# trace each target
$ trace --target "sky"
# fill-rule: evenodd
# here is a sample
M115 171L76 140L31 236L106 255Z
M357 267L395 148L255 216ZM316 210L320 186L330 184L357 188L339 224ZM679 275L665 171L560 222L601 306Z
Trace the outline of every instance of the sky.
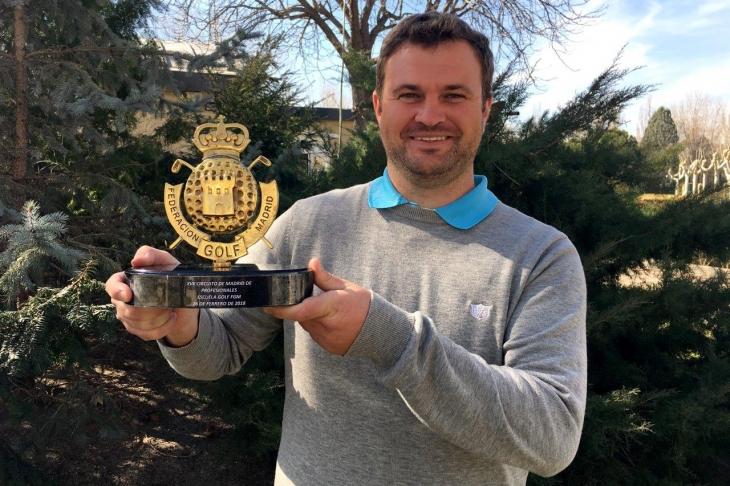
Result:
M698 1L676 0L653 1L637 0L590 1L585 8L591 10L600 5L604 6L603 14L576 32L564 46L559 57L548 44L537 42L533 47L532 63L536 65L535 77L538 81L526 105L520 109L520 119L526 119L547 110L554 111L588 87L591 81L607 68L623 47L619 65L623 68L639 68L625 79L627 84L654 84L654 89L648 96L631 104L622 114L623 128L635 136L640 111L649 101L653 111L660 106L670 107L680 102L690 93L704 93L720 99L730 106L730 0L702 0ZM309 58L305 67L297 58L285 62L299 73L298 78L311 102L321 100L329 93L334 94L334 104L339 98L339 63L327 63L328 54L323 53L319 65ZM345 86L345 106L349 106L349 87Z
M545 41L536 41L532 48L531 64L537 66L534 75L537 82L526 105L520 108L520 118L524 120L545 111L554 111L588 87L591 81L607 68L623 48L619 66L626 69L639 68L625 78L626 84L653 84L655 89L644 98L633 103L622 113L623 128L635 136L640 113L650 103L652 111L661 106L670 108L692 94L709 95L724 102L730 112L730 0L590 0L584 8L587 12L603 5L603 14L575 32L561 49L560 57ZM337 106L340 92L340 60L326 41L322 40L318 59L312 56L304 58L296 48L281 54L280 65L293 74L307 100L326 106ZM343 92L344 106L351 106L349 86L345 83ZM378 41L374 54L380 49Z
M682 101L688 94L701 93L720 99L730 107L730 0L686 1L682 0L648 1L608 0L602 16L576 34L566 46L562 60L547 46L538 49L533 59L537 64L536 77L541 80L527 104L520 110L523 118L548 110L553 111L588 86L590 82L610 64L620 50L624 49L619 65L624 68L640 68L626 78L627 83L656 85L649 95L652 111L661 106L669 107ZM645 98L632 104L622 114L623 128L635 135L640 109L648 102Z

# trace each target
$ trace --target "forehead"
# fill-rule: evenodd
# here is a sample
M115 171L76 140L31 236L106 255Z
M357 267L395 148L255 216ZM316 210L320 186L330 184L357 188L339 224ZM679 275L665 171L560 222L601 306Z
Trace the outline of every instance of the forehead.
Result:
M410 43L406 43L399 47L388 59L384 69L384 90L393 90L404 84L426 87L431 86L443 86L461 84L479 90L481 89L482 68L474 50L466 41L459 40L440 43L434 46L424 46Z

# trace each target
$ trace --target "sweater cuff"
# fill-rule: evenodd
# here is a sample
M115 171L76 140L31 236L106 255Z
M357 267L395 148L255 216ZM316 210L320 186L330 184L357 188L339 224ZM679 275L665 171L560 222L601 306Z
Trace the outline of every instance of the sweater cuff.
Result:
M208 310L201 308L199 312L198 329L196 337L189 343L181 347L173 347L168 345L165 339L156 340L158 345L164 358L172 364L179 362L188 362L197 358L197 357L205 354L211 340L213 320L218 318Z
M413 334L414 324L414 316L404 311L386 300L374 291L368 313L359 334L345 355L351 357L363 357L371 359L379 368L388 369L396 363L403 353Z

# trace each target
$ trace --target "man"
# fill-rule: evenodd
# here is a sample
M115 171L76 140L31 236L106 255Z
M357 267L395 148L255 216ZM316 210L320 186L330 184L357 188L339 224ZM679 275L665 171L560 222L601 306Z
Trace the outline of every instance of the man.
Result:
M135 309L125 304L133 297L121 273L111 277L106 287L127 330L145 339L159 339L161 351L176 371L193 379L211 379L237 371L254 351L264 348L283 327L285 339L286 400L275 482L285 484L524 484L528 471L549 477L568 465L576 451L583 419L586 392L585 283L577 252L563 234L500 203L486 187L486 178L473 175L473 162L491 107L492 56L486 38L452 16L430 13L406 18L385 38L377 68L378 84L372 99L388 159L384 176L369 183L299 201L279 219L266 236L274 242L274 251L258 245L251 250L251 260L293 266L308 264L315 274L316 295L295 306L243 311ZM175 261L169 254L143 246L131 261L136 267Z

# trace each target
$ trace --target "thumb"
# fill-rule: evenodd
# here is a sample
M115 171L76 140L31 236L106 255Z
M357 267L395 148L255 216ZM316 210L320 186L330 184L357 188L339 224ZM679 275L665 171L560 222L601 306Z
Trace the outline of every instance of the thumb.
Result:
M136 268L140 267L160 265L172 265L177 264L180 262L167 252L145 245L139 248L135 254L131 262L132 266Z
M324 291L345 289L347 287L348 281L335 276L329 272L325 270L319 258L312 258L310 261L308 266L310 270L314 272L314 281L315 285Z

